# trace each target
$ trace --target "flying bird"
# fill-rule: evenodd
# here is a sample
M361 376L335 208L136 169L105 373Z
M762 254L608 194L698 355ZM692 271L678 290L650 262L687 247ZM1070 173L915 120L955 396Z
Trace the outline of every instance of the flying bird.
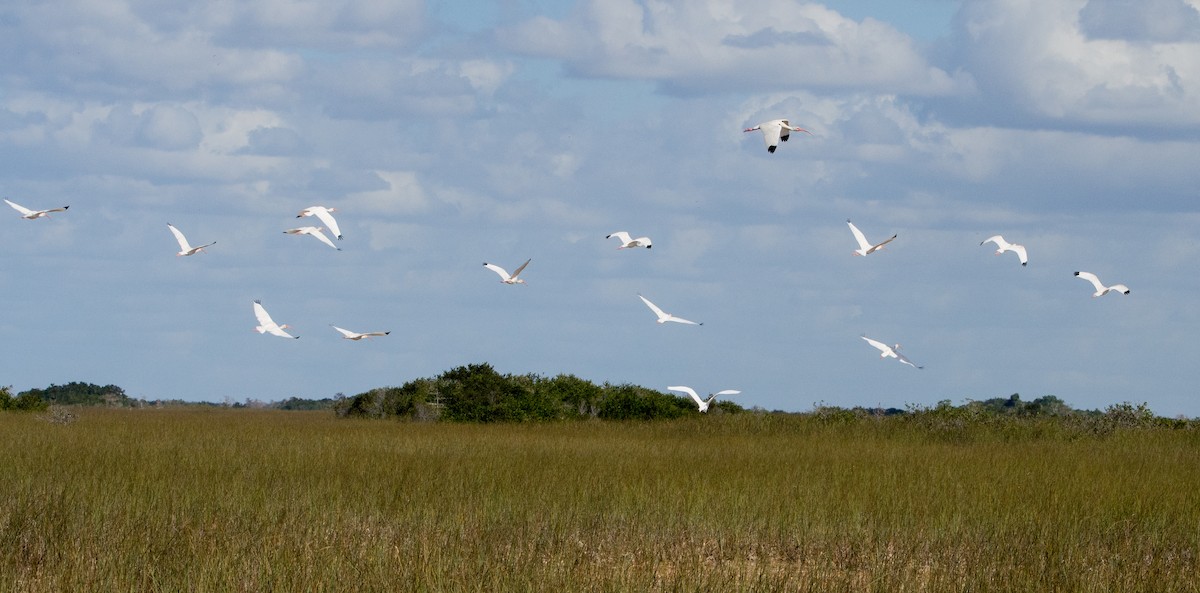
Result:
M364 338L385 336L390 334L390 331L376 332L368 332L360 333L347 330L331 324L331 327L343 335L344 340L345 339L357 341Z
M1013 243L1009 243L1000 235L995 235L981 242L980 245L983 245L988 242L992 242L996 244L998 248L994 255L998 256L1007 251L1012 251L1016 253L1022 266L1026 266L1028 261L1026 248L1022 245Z
M323 227L304 226L304 227L295 228L282 231L287 234L300 235L309 235L314 237L329 246L337 250L341 250L322 232Z
M854 250L853 254L859 256L865 256L883 248L883 246L896 239L898 235L894 234L889 238L877 244L872 244L868 241L863 233L847 218L847 223L856 240L859 245L859 249Z
M643 296L638 293L638 297L654 312L657 317L657 323L662 324L668 322L673 322L696 325L703 325L703 323L699 323L675 316L667 313Z
M260 300L253 300L253 306L254 312L259 324L255 329L258 333L263 334L268 333L280 337L298 339L298 336L292 336L283 330L290 327L286 324L280 325L275 323L262 305Z
M494 264L484 262L483 266L497 273L501 278L500 282L507 284L526 284L525 280L519 278L519 276L532 259L528 259L523 264L514 271L511 275L503 268Z
M21 214L22 218L33 220L39 218L46 217L53 212L65 212L70 206L64 206L59 208L55 208L43 210L31 210L13 202L7 199L3 199L7 204Z
M1088 272L1083 272L1075 271L1074 276L1087 280L1096 288L1092 298L1103 296L1111 291L1116 291L1126 295L1130 293L1130 289L1125 284L1115 284L1111 286L1107 286L1103 285L1095 274Z
M719 396L740 394L741 392L737 390L725 390L714 393L706 400L701 399L693 389L687 386L670 386L666 388L672 391L676 391L688 394L694 400L698 407L699 412L703 413L707 412L711 404Z
M622 244L616 249L634 248L639 247L652 248L652 243L650 237L640 237L633 240L629 233L624 231L619 231L608 234L605 238L608 239L614 237L618 238Z
M787 119L778 119L762 123L750 128L745 129L744 132L749 132L757 130L761 130L765 142L769 153L774 153L780 141L787 142L791 131L802 132L811 135L811 132L800 127L790 125Z
M303 209L296 217L296 218L311 216L316 216L330 231L339 241L343 238L337 222L331 213L336 211L336 208L329 208L321 206L314 206Z
M918 369L923 369L923 366L917 366L905 356L897 351L901 348L899 344L889 346L881 342L872 339L864 335L860 336L872 346L881 351L880 358L895 358L900 362Z
M180 247L180 251L175 255L180 256L189 256L201 252L206 248L210 246L215 245L216 241L200 246L194 247L190 245L183 233L171 224L167 223L169 229L175 237Z

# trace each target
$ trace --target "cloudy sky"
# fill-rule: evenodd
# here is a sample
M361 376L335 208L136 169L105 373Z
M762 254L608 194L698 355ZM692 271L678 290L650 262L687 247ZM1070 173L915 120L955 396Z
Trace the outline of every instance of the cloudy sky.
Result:
M118 384L133 397L220 401L349 395L483 361L506 373L573 374L596 382L743 390L741 404L804 411L815 404L885 406L1053 394L1080 408L1146 401L1158 414L1200 416L1199 309L1200 189L1200 0L1002 0L804 1L512 0L504 2L235 0L189 3L148 0L15 1L0 9L0 194L33 209L70 205L70 211L35 221L0 211L0 276L6 307L0 382L21 390L74 381ZM338 250L281 231L310 222L296 212L314 204L336 207L344 237ZM741 130L776 117L810 129L768 155L761 136ZM292 341L254 333L254 298L302 338ZM854 258L848 217L871 238L900 237L879 253ZM923 371L881 359L860 334L901 345ZM996 233L1029 247L1029 266L978 243ZM218 241L206 254L178 258L168 221L199 242ZM1076 269L1129 285L1132 294L1095 297ZM526 286L504 286L481 262L513 268L530 257ZM604 236L619 229L654 238L653 250L620 250ZM657 324L637 293L703 327ZM367 342L343 341L330 324L358 331L391 330L391 336Z

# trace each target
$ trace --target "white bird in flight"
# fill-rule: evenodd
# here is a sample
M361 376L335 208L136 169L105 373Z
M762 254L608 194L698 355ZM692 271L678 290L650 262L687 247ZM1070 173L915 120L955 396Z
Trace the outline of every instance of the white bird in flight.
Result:
M812 135L809 131L797 126L791 126L787 119L778 119L762 123L750 128L745 129L744 132L749 132L757 130L761 130L765 142L769 153L774 153L780 141L787 142L791 131L802 132Z
M654 312L657 317L657 323L662 324L668 322L673 322L696 325L703 325L703 322L699 323L675 316L667 313L643 296L638 293L638 297Z
M528 259L523 264L514 271L511 275L503 268L494 264L484 262L483 266L497 273L501 278L500 282L507 284L526 284L525 280L519 278L519 276L532 259Z
M64 212L70 207L68 206L43 210L31 210L13 202L7 199L3 199L7 204L21 214L22 218L33 220L39 218L46 217L53 212Z
M1126 295L1130 293L1130 289L1125 284L1115 284L1111 286L1107 286L1103 285L1095 274L1088 272L1083 272L1075 271L1074 276L1090 281L1095 288L1093 298L1102 296L1112 291L1116 291Z
M336 208L329 208L322 206L314 206L303 209L297 216L297 218L309 216L316 216L330 231L340 241L343 237L337 222L331 213L336 211Z
M742 393L737 390L725 390L714 393L706 400L701 399L693 389L687 386L670 386L666 388L672 391L676 391L688 394L694 400L698 407L699 412L703 413L707 412L711 404L718 396L733 395Z
M215 245L215 241L205 245L194 247L190 245L183 233L171 224L167 223L169 229L175 237L181 249L176 255L179 256L189 256L201 252L206 248L210 246Z
M255 329L258 333L263 334L268 333L280 337L298 339L298 336L292 336L283 330L290 327L286 324L280 325L273 321L259 300L253 300L253 306L254 312L259 324Z
M337 250L341 250L322 232L323 227L304 226L304 227L295 228L282 231L287 234L300 235L309 235L314 237L329 246Z
M375 337L380 337L389 335L391 331L375 332L368 332L360 333L347 330L331 324L331 327L343 335L344 340L345 339L357 341L364 338Z
M866 256L880 249L888 243L896 239L898 235L895 234L889 238L877 244L872 244L868 241L863 233L847 218L847 223L856 240L859 245L859 249L854 250L853 254L859 256Z
M880 358L895 358L900 362L918 369L923 369L923 366L917 366L905 356L898 352L900 345L888 346L888 345L870 338L865 335L860 336L871 345L881 351Z
M650 237L640 237L633 240L629 233L624 231L619 231L608 234L605 239L614 237L618 238L622 244L617 249L644 247L648 249L652 247L652 243Z
M1022 266L1026 266L1028 260L1026 248L1022 245L1013 243L1009 243L1000 235L995 235L981 242L980 245L983 245L988 242L992 242L996 244L998 248L994 255L998 256L1007 251L1012 251L1016 253Z

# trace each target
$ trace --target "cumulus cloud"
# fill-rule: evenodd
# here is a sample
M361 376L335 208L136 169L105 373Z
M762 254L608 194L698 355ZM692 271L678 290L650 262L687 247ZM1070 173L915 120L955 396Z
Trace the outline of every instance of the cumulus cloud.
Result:
M859 23L819 4L784 0L763 1L752 5L731 0L715 0L706 3L665 0L584 0L570 17L561 21L539 16L497 33L500 43L516 52L564 60L571 70L583 76L651 80L682 93L728 88L733 85L750 90L813 88L885 88L920 95L942 95L960 92L970 83L927 63L913 40L889 25L869 18Z
M241 153L283 156L294 155L302 152L304 148L304 143L299 134L293 129L281 127L264 127L249 131L247 146Z
M406 114L453 116L469 114L480 107L480 99L495 91L514 71L512 64L502 61L472 59L460 61L451 60L382 58L378 59L352 59L314 65L313 90L326 113L333 117L352 119L384 119Z
M1089 0L1081 10L1079 16L1081 29L1091 39L1119 39L1131 41L1167 42L1200 41L1200 10L1183 0Z
M252 2L240 0L220 0L198 4L194 18L213 28L222 43L235 46L265 46L282 45L343 50L347 48L385 48L408 47L418 42L427 26L423 0L324 0L317 2L306 0L259 0Z
M395 214L401 214L418 212L427 209L429 201L427 194L415 173L411 171L375 171L374 175L386 186L380 189L357 192L347 196L347 201L360 211L370 211Z
M1182 36L1168 31L1151 31L1134 21L1120 20L1128 12L1121 2L1090 3L1085 0L1042 2L1031 0L968 0L959 15L960 53L988 101L1004 101L1010 109L1037 118L1077 124L1103 124L1125 126L1194 126L1200 123L1200 44L1192 34ZM1156 10L1196 12L1191 6L1169 7L1163 1L1155 0ZM1088 27L1102 38L1089 37ZM1121 27L1113 25L1114 18L1121 21Z
M92 97L143 98L150 94L181 98L202 88L209 92L236 87L252 87L261 91L290 80L299 74L302 62L298 57L277 49L237 49L213 43L211 32L194 24L170 28L156 22L158 7L123 1L102 2L77 1L52 4L34 3L17 4L8 15L21 26L5 29L0 37L0 48L10 57L4 72L11 86L52 89L84 93Z

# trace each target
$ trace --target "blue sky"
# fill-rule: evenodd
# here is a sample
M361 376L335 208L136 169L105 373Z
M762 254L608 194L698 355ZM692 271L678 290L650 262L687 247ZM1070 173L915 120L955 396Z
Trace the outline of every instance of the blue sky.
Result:
M1200 245L1200 0L1030 2L999 0L816 3L770 0L761 3L624 1L457 3L280 0L173 5L141 0L59 4L16 2L0 9L0 179L0 194L33 209L70 205L70 211L31 221L0 211L0 276L8 306L0 331L7 344L0 381L19 390L72 381L119 384L133 397L221 401L353 394L481 361L508 373L573 374L598 382L742 390L741 404L802 411L815 404L886 406L1053 394L1080 408L1146 401L1158 414L1200 416L1195 263ZM302 207L335 206L344 237L337 252L310 238L285 235ZM760 136L741 130L780 117L811 130L768 155ZM302 338L290 341L254 333L253 299ZM899 235L883 252L855 258L847 217L872 238ZM1028 268L978 243L995 233L1028 246ZM858 337L864 333L902 348L924 371L882 359ZM1132 294L1094 298L1076 269L1129 285ZM482 261L513 267L531 257L526 286L502 286ZM168 221L198 242L218 241L206 254L176 258ZM705 326L657 325L636 294ZM619 250L604 236L619 229L654 238L652 250ZM391 330L386 339L343 341L330 324L358 331Z

